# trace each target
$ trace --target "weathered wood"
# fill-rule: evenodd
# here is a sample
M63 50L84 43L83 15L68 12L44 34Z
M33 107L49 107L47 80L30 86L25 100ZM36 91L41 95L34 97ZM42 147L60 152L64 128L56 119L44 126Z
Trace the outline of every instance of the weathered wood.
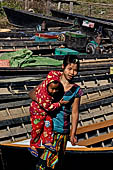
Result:
M76 82L82 82L82 81L86 82L90 81L103 80L107 79L108 80L112 78L113 76L113 75L108 75L110 74L106 75L100 75L94 76L96 75L89 77L91 76L87 77L79 77L73 80Z
M113 78L113 75L107 74L109 75L100 75L94 76L84 77L86 76L82 77L76 77L74 80L74 82L78 82L87 81L85 82L100 80L108 80ZM11 82L7 82L7 84L4 82L0 82L0 86L1 88L10 86L11 85L14 87L18 86L27 85L28 86L32 85L36 85L40 82L38 81L33 81L35 80L31 81L25 81L21 80L23 81L20 81L16 82L18 81L14 82L15 81ZM43 74L43 78L47 77L46 76L46 74ZM40 77L42 77L42 75L37 76Z
M29 9L28 2L30 0L25 0L25 10L28 10Z
M3 7L8 19L11 24L17 26L22 27L26 28L24 27L36 28L36 27L38 24L41 25L43 21L46 21L46 24L47 28L52 27L65 27L72 26L74 22L65 20L54 18L56 17L44 16L41 14L36 14L28 12L27 12L20 10L13 9L11 8ZM21 19L20 17L21 15ZM13 17L14 16L16 17Z
M61 6L61 2L58 2L58 10L60 10Z
M108 127L113 126L113 119L109 120L107 120L102 122L91 124L90 125L77 128L77 132L76 133L77 135L80 134L86 133L92 131L97 130Z
M18 137L19 135L24 136L25 136L25 133L27 137L27 133L31 133L27 131L26 128L21 127L23 126L17 126L19 127L15 127L8 130L0 131L0 138L1 140L7 138L11 139L9 140L12 141L12 137L14 142L14 138Z
M37 48L37 46L44 47L44 48L49 47L50 44L52 46L57 45L62 45L66 43L64 42L59 42L61 41L57 42L42 42L44 43L40 42L34 42L33 40L27 41L21 41L23 40L16 42L18 41L13 41L9 40L8 42L8 40L6 41L0 42L0 46L5 47L3 46L7 46L11 47L12 46L16 47L17 45L17 47L22 46L20 47L25 46L32 47L36 46Z
M8 32L9 33L5 32L6 33L1 32L0 33L0 38L4 38L2 37L6 38L10 37L13 38L17 38L26 37L30 37L34 36L34 35L36 31L31 31L33 32L30 31L21 30L23 31L20 30L20 32L18 32L15 30L16 31Z
M74 12L74 14L67 12L63 11L59 11L51 9L53 10L50 11L55 12L53 13L57 15L58 13L58 17L62 17L62 15L64 19L65 18L69 17L69 19L71 19L75 20L75 18L80 19L80 21L87 20L95 23L100 25L101 24L107 27L104 28L110 28L108 29L112 28L113 24L113 20L110 20L98 18L86 16L79 14L75 14Z
M72 13L73 13L73 4L75 3L71 2L70 3L70 8L69 12Z
M29 98L28 94L24 93L25 94L13 94L15 95L9 94L0 94L0 100L3 104L4 101L9 101L10 102L16 100L20 100L21 98L21 100L25 99L29 99Z
M23 78L24 76L31 77L37 77L37 78L41 76L44 77L45 77L45 73L46 75L49 71L54 70L62 71L61 70L61 66L51 66L46 68L46 65L45 67L43 66L37 66L37 67L32 69L32 70L29 68L24 69L20 68L17 69L13 68L10 69L8 67L7 70L4 68L1 69L0 67L0 78L3 79L7 79L9 76L10 78L22 76ZM78 74L78 77L81 76L99 75L102 75L109 74L110 71L108 66L108 68L103 67L99 68L95 68L93 71L92 67L90 70L90 68L87 70L81 67L81 68Z
M95 94L89 95L87 96L89 97L86 101L86 98L82 97L81 105L82 104L86 104L96 101L100 100L113 96L113 93L109 91L104 91L106 92L101 92L100 91L101 95L98 94L98 95L94 93Z
M88 146L101 142L108 140L113 138L113 132L110 132L110 133L102 135L95 137L90 138L82 141L80 141L76 144L83 146Z
M74 2L72 3L76 5L81 5L76 1L72 0L53 0L53 2L57 3L62 2L60 3L70 4L70 2Z
M113 88L113 83L105 85L89 88L85 89L84 91L84 95L88 93L95 93L99 91L103 91L106 90L104 91L111 89L109 88Z
M9 86L13 88L17 88L18 89L20 87L28 86L29 87L38 85L42 80L46 77L47 73L46 74L42 74L39 72L40 73L37 78L38 79L34 78L37 79L35 80L32 78L29 78L29 76L27 80L26 78L26 82L24 76L23 79L19 80L21 79L15 79L14 81L14 79L10 81L7 80L7 81L4 80L0 82L0 88L9 88ZM101 81L103 82L104 80L106 84L109 84L113 76L113 75L109 75L109 74L107 75L101 75L95 76L91 76L75 77L77 78L73 81L75 82L79 82L77 83L82 82L84 83L91 82L89 83L93 82L93 85L97 86L98 84L102 84ZM31 79L33 80L31 81L30 81ZM85 87L85 84L84 85Z
M107 105L108 103L112 103L113 98L111 94L111 97L100 99L102 100L94 101L94 102L81 105L79 110L82 112L83 110L92 109L90 108L95 108L101 105Z
M23 123L27 124L31 124L30 119L30 115L28 116L23 115L25 116L22 117L14 118L0 121L0 128L4 127L11 126L21 125Z
M46 2L46 14L47 16L50 15L51 3L51 2L52 1L48 0Z
M23 49L24 48L28 49L32 51L36 51L38 55L39 54L48 54L52 53L50 54L54 53L55 48L57 48L62 45L66 46L64 45L67 43L63 42L41 42L41 43L30 41L11 41L7 42L9 41L5 42L5 41L1 43L0 41L0 52L9 52L9 51L11 52ZM43 51L44 50L46 51Z
M90 108L90 109L93 108L97 107L101 105L105 105L111 103L113 99L113 97L111 96L107 98L102 98L101 100L95 101L91 103L83 104L80 106L80 112L84 110L86 110ZM13 101L12 103L12 101L8 103L1 103L0 106L0 111L1 109L10 108L24 106L29 106L29 105L31 101L31 99L27 99L25 100L24 98L23 100L16 102L18 101Z
M108 115L112 115L109 117L112 117L113 119L112 111L113 113L113 107L109 107L109 104L108 107L100 107L103 109L92 110L94 109L90 110L90 114L89 112L85 113L87 112L83 113L85 112L80 112L80 121L79 119L80 126L81 128L81 120L83 124L82 126L89 125L89 121L91 125L92 124L93 124L95 119L96 120L98 121L98 118L101 118L102 121L105 121L105 115L106 117L106 118L110 116Z
M35 41L33 40L28 37L23 37L19 38L21 37L13 38L9 38L9 39L2 37L4 38L0 38L0 45L2 42L5 43L7 46L7 44L15 42L14 43L18 42L17 43L21 41L21 42L24 41L30 42L33 43Z
M2 110L8 108L14 108L24 106L29 106L32 100L30 99L26 100L17 101L13 102L5 103L0 104L0 110Z

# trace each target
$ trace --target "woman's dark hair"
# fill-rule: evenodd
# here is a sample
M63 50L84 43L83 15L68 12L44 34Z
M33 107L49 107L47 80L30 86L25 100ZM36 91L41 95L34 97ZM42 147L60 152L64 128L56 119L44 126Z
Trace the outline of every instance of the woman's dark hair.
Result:
M79 65L80 65L78 57L75 55L65 55L63 62L64 68L69 64L74 63L72 64L77 64L77 70L79 70Z

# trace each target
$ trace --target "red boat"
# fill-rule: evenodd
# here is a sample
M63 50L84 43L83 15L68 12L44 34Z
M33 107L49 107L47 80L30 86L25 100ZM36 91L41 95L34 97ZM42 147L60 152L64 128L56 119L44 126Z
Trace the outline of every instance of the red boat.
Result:
M54 35L50 33L36 33L35 35L42 38L53 39L57 39L58 37L57 33L56 35Z

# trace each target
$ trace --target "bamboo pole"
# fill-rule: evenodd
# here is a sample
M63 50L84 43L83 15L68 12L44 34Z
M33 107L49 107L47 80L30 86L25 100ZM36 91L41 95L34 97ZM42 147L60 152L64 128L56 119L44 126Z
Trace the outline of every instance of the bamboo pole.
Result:
M73 2L70 2L70 11L68 12L73 13Z
M28 10L28 1L30 0L25 0L25 10Z
M46 5L46 15L48 16L50 14L51 2L50 0L47 0Z

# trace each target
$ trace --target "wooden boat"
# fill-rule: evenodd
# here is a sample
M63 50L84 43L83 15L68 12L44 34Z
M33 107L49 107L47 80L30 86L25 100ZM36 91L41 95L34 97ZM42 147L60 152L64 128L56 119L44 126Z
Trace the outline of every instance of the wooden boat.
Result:
M86 16L79 14L74 14L63 11L59 11L57 10L51 9L52 15L56 17L58 17L69 20L74 20L76 26L77 23L80 27L80 30L85 33L91 36L97 35L98 33L98 32L102 34L103 37L107 37L106 36L110 38L113 43L112 34L113 36L113 20L110 20L98 18ZM86 25L86 20L89 23L87 24ZM96 30L96 31L93 30L97 29Z
M3 7L3 8L5 12L9 22L15 26L22 27L32 28L36 27L35 28L39 25L41 25L44 20L46 23L47 28L52 27L65 27L72 26L74 22L61 19L58 19L54 17L44 16L41 14L37 14L25 11L19 10L14 9L6 7Z
M112 166L113 151L113 147L99 148L94 148L76 147L78 146L73 147L69 145L67 145L66 153L63 158L63 162L62 167L65 168L70 168L70 170L72 170L75 165L77 169L78 168L82 168L87 167L88 170L92 168L91 167L90 163L93 164L93 167L96 168L98 164L98 168L100 168L104 165L105 168L110 168L111 164ZM13 143L9 143L0 145L0 148L2 152L2 163L4 167L4 170L10 170L10 169L14 170L15 168L18 169L17 170L21 169L25 169L25 168L33 170L38 162L38 159L34 158L29 152L27 149L29 146L29 140L24 140L26 141L22 141ZM41 149L39 149L40 156L43 150L43 146ZM15 167L15 164L13 163L16 163L16 167ZM18 162L19 159L19 164ZM0 169L2 170L2 168ZM60 169L59 167L58 169Z
M89 162L94 164L94 160L99 163L100 167L104 159L104 166L108 167L111 163L113 158L113 149L112 145L113 131L113 109L112 105L113 96L112 98L113 83L104 85L94 87L84 90L84 97L81 104L80 111L80 117L77 131L78 143L75 147L71 146L69 142L68 143L65 156L64 161L63 167L70 167L72 170L74 165L73 160L77 161L76 166L82 168L87 165L87 169L91 168ZM30 169L33 169L37 163L37 159L33 158L31 154L29 153L27 149L29 146L29 141L31 129L29 110L29 105L31 101L26 93L21 94L17 93L19 94L0 95L0 102L1 100L0 109L0 147L2 155L2 163L7 170L16 168L13 162L20 162L17 169L22 169L25 164L25 168L30 167ZM14 88L14 85L17 89L21 87L23 83L24 93L28 87L29 91L31 86L37 85L40 81L34 83L34 85L32 81L25 81L25 78L19 82L19 81L15 79L9 83L4 82L4 87L2 82L0 88L6 87L6 85L10 87L10 90ZM41 155L43 147L41 147L39 151ZM69 161L71 164L65 163ZM6 118L5 113L8 113ZM82 166L80 163L82 160ZM15 142L10 142L13 140ZM97 165L95 163L95 168Z
M81 73L83 69L83 73L74 80L83 88L84 94L81 101L80 112L80 116L78 124L77 135L78 141L77 146L73 147L68 143L66 151L64 158L63 169L68 167L72 170L75 165L76 161L76 167L80 168L84 168L91 169L91 164L93 164L96 169L98 163L99 168L104 165L107 169L110 166L113 158L113 149L112 145L113 135L113 107L112 103L113 99L113 74L106 73L106 69L107 67L109 71L110 62L112 63L112 53L111 56L111 62L110 59L110 55L103 55L102 60L100 55L94 55L95 59L91 59L91 55L84 56L88 59L83 59L81 55ZM5 170L16 169L18 170L27 168L34 169L37 163L37 159L33 158L27 149L29 146L29 142L31 130L31 124L30 120L29 107L31 100L28 95L28 92L34 87L40 83L46 76L48 71L54 68L50 67L43 67L45 66L37 68L25 68L21 69L17 68L2 68L0 74L2 76L0 80L0 135L1 163L3 165ZM104 73L98 71L98 68L96 73L97 64L101 69L106 68ZM42 153L44 147L42 147L39 152ZM93 67L89 64L92 60ZM15 162L17 166L15 168L15 164L12 163ZM87 68L84 64L89 65ZM87 74L82 74L86 71ZM107 64L105 67L105 62ZM92 69L92 74L91 71L91 67ZM3 167L0 167L2 169Z
M32 54L50 54L54 53L55 49L56 48L62 45L65 46L65 42L56 41L52 42L35 42L35 41L31 39L27 40L29 39L15 39L11 38L13 39L5 39L1 41L0 42L0 52L11 52L23 49L25 49L25 48L30 50L34 53Z
M41 41L46 42L53 41L57 41L58 37L58 33L52 32L46 32L44 33L36 33L35 36L35 41L38 42L43 42Z
M50 33L37 33L34 35L44 38L53 39L57 39L58 37L57 32L56 34L52 33L54 34L52 35L51 31Z
M49 71L54 70L61 70L61 66L64 55L48 55L36 56L32 55L32 59L33 58L38 61L37 65L34 63L35 64L33 68L32 65L27 62L27 65L23 67L14 67L14 68L11 66L7 68L0 68L0 75L1 79L3 76L4 78L16 76L22 76L20 75L32 77L33 76L35 77L40 74L39 73L42 75L47 74ZM88 78L91 82L91 80L95 75L97 78L98 79L100 75L105 76L110 73L110 67L112 70L113 62L112 54L106 55L106 54L104 55L94 55L92 59L92 55L78 55L78 56L80 60L80 70L78 76L78 78L83 77L81 81L83 81L86 79L85 85L86 83L87 85L87 78L85 77L93 75L93 77L89 77ZM39 61L42 60L42 62ZM60 62L57 61L59 60ZM45 65L43 64L45 63ZM108 75L110 76L112 75ZM44 63L43 62L44 60ZM77 81L77 78L76 79Z
M81 105L80 111L80 115L79 126L77 131L78 143L75 147L71 146L69 142L66 149L66 153L63 159L64 159L63 166L64 168L68 167L72 170L74 165L73 161L77 162L76 163L76 167L82 168L87 165L87 169L91 169L91 165L89 165L89 162L93 164L95 162L100 164L98 166L104 165L106 167L110 167L113 157L113 151L112 142L113 134L112 129L113 119L110 118L113 117L112 112L113 108L109 106L112 102L112 96L108 94L105 100L105 95L100 97L102 99L97 98L92 101L91 102L92 96L89 101L85 106ZM2 95L2 104L0 104L0 136L1 162L1 167L2 164L5 170L15 169L14 161L17 165L19 159L19 164L16 168L18 170L23 168L27 168L34 169L36 164L38 160L31 155L28 151L30 134L31 130L30 118L29 113L29 107L30 101L28 95L24 93L25 94L6 95ZM113 84L109 85L97 87L86 90L85 95L91 95L91 90L93 95L97 93L99 97L100 90L103 94L103 88L105 90L113 88ZM14 85L17 89L17 84L22 87L22 82L19 82ZM42 146L39 151L39 154L41 154L43 150ZM26 82L23 82L24 87ZM6 118L5 113L8 113ZM11 86L15 84L12 81L12 85ZM100 105L102 108L99 110ZM95 164L96 169L97 164ZM79 163L82 161L82 164ZM6 84L8 83L4 83L4 85ZM27 87L29 86L27 83ZM88 111L90 108L90 112Z
M109 25L113 26L113 20L109 20L105 19L92 17L88 16L85 16L81 14L71 13L69 13L65 11L63 11L51 9L52 16L61 18L65 19L69 20L67 19L73 20L77 19L76 18L84 20L88 20L96 23L102 24Z
M113 149L112 145L113 131L112 133L113 119L110 118L113 117L112 112L113 108L108 105L112 102L112 96L108 99L108 95L105 100L105 96L101 95L104 97L104 102L101 101L103 100L96 97L93 101L89 100L89 105L84 106L82 105L80 109L80 115L79 126L77 131L78 143L76 147L72 146L69 141L66 149L66 153L63 159L64 159L63 166L64 168L68 167L72 170L74 165L73 161L77 162L76 163L76 167L82 168L86 165L88 170L92 166L88 164L91 163L97 162L94 166L96 168L98 162L100 167L103 165L108 168L111 164L113 157ZM15 164L13 164L14 161L17 165L19 159L19 164L16 168L17 170L20 169L30 167L28 168L33 169L37 163L38 160L29 153L27 149L29 146L29 142L31 127L28 108L30 101L27 94L18 94L14 95L6 95L8 96L3 95L1 99L6 104L0 104L0 115L5 113L4 111L8 112L8 118L2 116L2 121L0 121L0 135L0 139L2 142L0 146L2 158L1 162L6 170L15 169ZM113 88L113 84L109 85L111 86L106 85L94 88L87 89L85 92L85 95L89 94L90 96L95 94L98 92L99 93L107 90ZM92 108L97 107L95 108L103 107L103 109L97 109L97 111L94 109L94 113L90 111L89 113L85 113L87 109L91 108L92 102L93 104ZM39 150L40 155L43 150L43 146ZM94 100L96 100L94 106ZM102 106L103 102L105 106ZM15 142L9 142L13 140ZM20 140L18 142L18 139L22 139ZM80 164L81 162L82 160L82 164ZM25 167L22 166L25 165Z
M9 32L2 32L1 30L0 35L0 39L5 38L21 38L19 39L26 38L30 38L34 36L36 32L36 29L34 28L17 28L15 29L11 29L11 31Z

